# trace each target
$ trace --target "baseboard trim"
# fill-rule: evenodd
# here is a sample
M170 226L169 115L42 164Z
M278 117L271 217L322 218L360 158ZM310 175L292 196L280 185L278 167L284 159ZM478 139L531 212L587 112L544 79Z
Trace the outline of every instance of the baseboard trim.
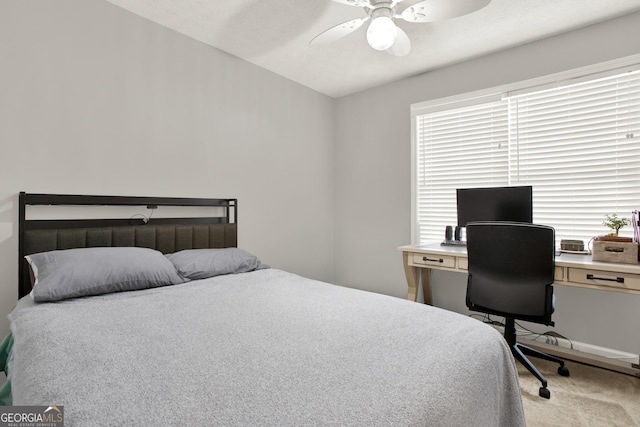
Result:
M610 370L638 377L640 377L640 369L630 363L604 357L575 350L570 349L526 339L519 338L518 341L523 344L552 355L566 359Z

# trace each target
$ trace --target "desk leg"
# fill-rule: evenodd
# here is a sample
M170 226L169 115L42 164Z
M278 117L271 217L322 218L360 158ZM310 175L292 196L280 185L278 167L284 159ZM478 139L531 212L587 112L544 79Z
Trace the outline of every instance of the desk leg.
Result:
M417 301L418 285L418 280L420 280L423 289L423 293L425 304L432 305L432 300L430 284L430 269L424 269L417 267L413 267L409 265L409 255L407 252L403 252L403 259L404 269L408 287L408 292L407 299L411 301Z
M407 252L403 252L403 262L406 279L408 287L408 292L407 299L411 301L417 301L417 281L419 272L414 268L409 265L409 255Z

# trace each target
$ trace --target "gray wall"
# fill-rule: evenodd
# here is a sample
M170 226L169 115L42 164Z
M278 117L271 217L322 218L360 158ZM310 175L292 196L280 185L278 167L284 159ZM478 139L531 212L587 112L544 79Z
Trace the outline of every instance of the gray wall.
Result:
M636 14L345 97L336 101L99 0L3 0L0 4L0 226L0 336L9 328L5 317L17 299L17 195L18 191L99 194L240 198L240 245L276 267L314 278L405 298L406 286L397 246L410 243L410 104L527 79L629 55L640 53L640 14ZM558 287L557 330L573 339L638 353L640 344L634 334L640 297ZM438 306L464 312L464 276L437 274L433 295Z
M239 201L239 245L256 254L267 264L310 277L331 282L333 271L333 216L334 100L274 74L136 16L102 0L3 0L0 4L0 272L0 337L8 331L7 315L17 300L17 192L199 197L237 197Z
M520 81L640 53L640 12L630 15L512 49L499 52L338 99L336 109L336 172L335 269L335 279L338 284L370 290L406 298L406 285L398 246L411 243L411 210L410 177L411 145L410 104ZM589 290L557 287L558 305L555 330L575 340L640 354L640 342L635 331L640 319L640 297ZM466 277L451 273L435 274L433 290L436 305L468 314L464 303Z

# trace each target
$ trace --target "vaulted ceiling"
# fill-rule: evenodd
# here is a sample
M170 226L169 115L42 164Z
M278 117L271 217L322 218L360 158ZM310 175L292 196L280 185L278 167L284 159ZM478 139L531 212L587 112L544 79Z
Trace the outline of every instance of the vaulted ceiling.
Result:
M372 49L367 43L365 26L332 43L310 46L309 42L318 34L340 23L367 16L366 9L345 4L347 0L106 0L129 11L330 96L338 97L465 60L558 34L640 10L640 0L493 0L484 8L460 17L429 23L410 23L399 19L395 22L409 37L412 48L408 55L400 57ZM400 13L421 0L404 0L397 4L396 12ZM470 0L432 0L453 2Z

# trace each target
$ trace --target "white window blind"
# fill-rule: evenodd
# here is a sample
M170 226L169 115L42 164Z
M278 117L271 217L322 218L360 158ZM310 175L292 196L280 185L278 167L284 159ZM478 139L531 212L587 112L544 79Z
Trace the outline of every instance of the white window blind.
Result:
M443 240L446 225L455 225L457 221L455 189L474 186L480 187L503 186L508 185L507 104L504 100L474 106L444 111L417 117L417 140L422 142L417 145L417 218L420 242L437 239Z
M512 185L533 185L533 222L555 226L557 238L581 239L587 242L594 236L608 232L602 224L605 214L614 212L630 218L631 211L640 207L640 71L633 71L544 90L532 90L512 96L506 96L500 101L420 115L416 117L416 214L418 243L443 239L445 225L456 224L455 189ZM622 231L630 235L631 227Z
M555 226L558 236L588 241L592 237L610 231L602 225L605 214L614 212L629 219L632 211L640 208L640 89L640 73L636 71L562 87L516 96L509 98L509 121L510 139L518 147L510 156L510 183L534 185L534 221ZM625 230L631 237L631 226Z

